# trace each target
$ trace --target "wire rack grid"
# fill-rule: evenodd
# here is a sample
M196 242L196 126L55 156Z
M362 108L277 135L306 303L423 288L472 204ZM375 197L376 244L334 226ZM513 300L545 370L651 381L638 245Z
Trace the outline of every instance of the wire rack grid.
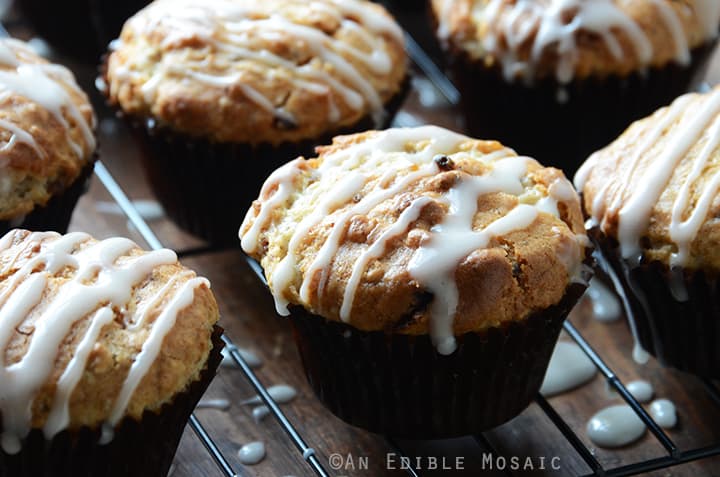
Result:
M630 393L615 373L573 324L568 321L564 324L564 331L579 345L608 383L634 411L665 451L666 455L606 469L552 405L541 395L536 396L536 403L590 469L588 476L628 476L671 467L696 460L720 455L720 442L708 446L689 449L680 449ZM267 389L244 359L229 337L223 336L229 354L239 367L248 381L256 391L309 467L319 477L331 476L319 459L314 448L310 447L270 395ZM164 247L155 234L102 162L97 162L95 174L149 246L154 249ZM460 93L426 52L412 36L406 33L406 44L409 56L417 67L451 105L457 105L460 99ZM191 427L217 465L219 472L226 477L239 477L244 475L242 471L234 468L197 417L193 415L190 420ZM716 406L720 407L720 388L711 380L703 380L703 386ZM486 436L480 434L474 437L480 452L498 454ZM388 436L387 441L388 449L403 457L404 453L396 441ZM265 282L263 272L255 261L248 259L250 265L261 281ZM410 466L404 469L410 476L417 477L421 476L421 471ZM194 249L184 253L179 251L178 256L194 254Z

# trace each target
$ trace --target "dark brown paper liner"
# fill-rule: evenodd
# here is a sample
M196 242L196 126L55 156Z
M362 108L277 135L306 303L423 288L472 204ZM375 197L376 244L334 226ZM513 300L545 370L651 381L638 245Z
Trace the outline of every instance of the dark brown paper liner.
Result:
M130 125L143 150L142 162L153 191L171 219L185 230L217 246L230 247L239 247L238 231L246 212L257 197L264 181L278 167L300 156L314 157L314 148L318 145L330 144L335 135L354 133L374 128L374 121L368 115L353 125L340 129L319 137L294 143L270 144L215 143L155 126L155 121L123 115L116 106L111 105ZM385 106L386 115L383 127L387 127L404 100L409 89L409 78L406 78L401 89Z
M100 445L100 429L85 428L75 431L63 431L48 442L40 429L33 430L24 441L21 452L16 455L7 455L0 448L0 477L166 477L168 473L185 427L190 415L212 380L222 358L221 351L224 346L221 337L222 329L216 326L212 336L213 345L205 368L198 379L157 412L146 411L140 421L127 417L116 427L114 439L107 445Z
M487 68L457 52L451 54L454 58L451 68L452 77L462 94L461 108L464 114L468 131L476 137L497 139L522 154L532 156L545 165L563 169L568 177L572 176L583 161L593 152L607 145L634 121L649 115L659 108L670 103L678 96L687 92L705 65L715 45L711 43L693 50L691 63L685 67L673 63L661 68L653 68L624 77L616 77L577 79L566 85L560 85L554 78L537 81L529 86L522 81L506 82L499 67ZM563 93L568 100L564 103L557 100Z
M95 158L88 165L84 167L79 176L68 189L52 197L45 206L39 206L34 209L22 219L0 221L0 237L4 235L11 229L18 228L34 231L55 231L62 234L66 233L69 223L78 200L87 190L93 171Z
M15 3L20 9L24 18L30 23L34 30L60 52L94 65L106 49L109 42L118 37L125 20L145 6L151 0L22 0Z
M472 434L495 427L520 414L530 403L539 391L549 360L564 320L585 289L584 285L572 284L561 302L526 319L480 333L468 333L459 337L457 351L448 357L438 354L427 335L419 336L360 331L344 323L332 322L297 308L290 310L296 340L308 380L316 395L331 412L349 424L380 434L413 439L445 438Z
M632 311L635 326L639 341L643 348L657 358L661 364L704 377L720 378L720 276L699 270L671 270L665 263L644 261L633 267L622 258L617 241L605 236L595 227L589 233L601 252L605 265L610 267L619 280Z

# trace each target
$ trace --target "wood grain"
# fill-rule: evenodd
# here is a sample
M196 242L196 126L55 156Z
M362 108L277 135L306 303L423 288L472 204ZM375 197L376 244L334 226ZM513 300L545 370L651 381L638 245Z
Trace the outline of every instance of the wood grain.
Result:
M330 472L334 475L377 477L407 475L402 469L388 469L388 462L399 468L394 447L384 438L350 427L332 416L314 397L304 378L288 323L276 315L268 293L249 268L239 250L202 252L202 242L182 232L164 217L150 224L164 245L182 251L201 249L183 262L211 280L221 308L223 325L234 342L257 353L265 364L256 372L265 385L287 383L299 389L299 397L282 408L329 470L328 457L332 454L343 455L348 468ZM424 476L529 475L581 475L590 470L537 405L533 404L521 416L485 434L486 441L470 437L443 441L399 442L401 450L411 456L420 456L425 467L431 455L453 465L460 456L464 470L431 469L418 472ZM233 404L228 411L201 409L196 413L241 476L314 476L280 426L270 416L258 423L253 420L250 407L241 405L240 401L255 394L239 369L222 368L206 397L229 399ZM667 433L682 450L720 443L720 409L709 399L698 379L659 367L654 361L640 367L630 360L631 339L625 321L600 324L582 310L572 318L576 326L624 382L641 377L653 383L657 396L671 398L678 406L680 425ZM648 432L640 442L615 451L594 448L583 430L588 419L600 408L622 401L608 394L605 383L599 374L590 384L548 401L603 465L609 468L666 455L663 449ZM99 131L102 159L133 200L153 200L138 162L139 152L123 124L104 107L98 94L92 94L101 116ZM128 225L124 215L103 211L113 201L96 179L76 210L71 229L88 231L99 237L125 235L143 244L142 237ZM397 121L403 125L433 123L461 130L462 117L419 72L412 92ZM175 477L219 476L219 471L189 428L184 435L171 475ZM492 447L506 457L531 458L536 468L545 457L547 470L488 470L486 460ZM660 471L650 475L700 476L720 474L719 457ZM257 466L242 467L236 453L242 444L259 439L267 444L268 457ZM439 58L437 51L429 39L423 11L417 9L398 17L417 34L433 57ZM55 58L72 66L88 91L93 91L94 66L77 65L64 58ZM720 80L720 55L716 55L706 79L713 84ZM28 39L32 33L22 28L22 20L14 17L13 34ZM229 220L240 220L245 211L228 211ZM560 469L549 468L551 457L559 457ZM368 469L361 468L366 457Z

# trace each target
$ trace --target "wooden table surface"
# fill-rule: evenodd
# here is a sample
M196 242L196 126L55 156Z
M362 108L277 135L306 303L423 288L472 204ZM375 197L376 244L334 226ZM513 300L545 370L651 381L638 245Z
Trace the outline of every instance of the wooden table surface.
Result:
M265 385L288 384L300 390L297 399L281 407L333 476L406 476L388 439L346 425L323 408L306 383L288 323L276 315L268 292L253 273L239 250L209 251L202 242L177 229L168 219L160 218L149 223L164 245L181 252L190 251L182 262L210 279L222 313L221 323L238 346L254 351L264 363L256 372ZM485 441L469 437L451 440L395 443L409 456L421 456L421 465L428 468L436 456L439 469L423 469L417 473L424 476L527 475L580 475L590 470L536 403L531 405L525 412L508 423L484 434ZM222 367L205 397L229 399L232 404L229 410L201 409L196 413L241 476L310 476L315 475L272 416L256 423L249 407L239 402L255 394L240 369ZM698 379L659 367L654 361L639 367L630 358L632 341L624 319L606 325L595 320L583 308L572 317L573 323L624 382L639 378L652 382L657 396L670 398L678 405L679 425L668 433L681 450L720 443L720 407L712 403ZM649 431L640 441L621 449L607 450L594 447L585 434L586 421L599 409L622 400L608 394L605 380L598 374L590 384L548 401L606 469L667 455ZM101 159L133 200L154 200L137 161L138 152L123 124L108 113L92 86L95 67L78 65L65 58L53 58L71 66L98 106ZM100 238L120 235L129 237L144 245L143 239L114 208L110 196L96 178L76 209L71 228L89 232ZM421 72L413 81L413 90L396 121L402 125L434 123L462 131L461 117ZM194 433L187 428L171 473L172 477L222 476ZM711 458L650 474L687 476L720 475L720 458ZM503 471L489 468L483 457L492 448L506 457L531 458L535 470ZM241 445L259 439L267 445L267 457L256 466L242 466L236 454ZM424 16L418 13L398 14L404 24L413 32L424 29ZM715 55L706 80L713 85L720 79L720 54ZM14 17L12 33L25 39L32 36ZM240 223L245 211L227 210L228 220ZM342 468L337 468L338 455L342 456ZM538 469L544 456L546 470ZM432 43L424 43L433 54ZM459 456L463 469L456 468Z

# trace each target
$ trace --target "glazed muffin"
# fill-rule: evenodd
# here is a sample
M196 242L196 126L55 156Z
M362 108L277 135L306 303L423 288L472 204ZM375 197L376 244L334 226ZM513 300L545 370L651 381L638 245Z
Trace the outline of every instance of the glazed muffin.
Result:
M101 55L106 49L109 42L117 37L125 21L149 2L149 0L124 0L120 1L108 0L66 0L61 2L53 0L22 0L15 3L20 10L24 20L58 52L69 55L88 64L96 64Z
M291 315L306 373L317 395L332 412L351 424L387 435L422 438L458 436L494 427L520 413L536 395L564 318L586 287L589 271L585 265L586 241L579 198L560 170L543 167L530 158L520 157L497 142L475 140L438 127L429 126L336 137L331 145L317 148L317 158L294 160L271 174L240 229L243 250L261 263L280 314Z
M111 102L131 123L145 148L145 166L155 191L171 218L184 228L218 245L237 244L237 221L227 211L247 210L265 178L276 168L294 157L311 154L314 146L326 142L338 131L354 131L387 124L404 93L407 70L402 31L382 7L363 0L305 2L297 0L212 0L200 6L190 0L157 0L128 21L107 60L105 80L101 85Z
M96 144L94 135L95 117L88 99L78 86L71 72L62 66L49 63L37 55L24 43L11 39L0 39L0 234L4 235L12 227L22 227L35 230L53 230L65 232L78 199L83 192L93 167Z
M499 138L513 145L521 153L530 154L547 164L561 167L570 174L592 152L608 144L633 121L649 114L685 92L701 70L714 46L720 24L720 4L714 0L691 0L680 2L669 0L514 1L496 0L431 0L437 27L437 35L452 60L452 73L463 95L462 104L470 131Z
M643 349L655 355L663 364L708 377L720 378L720 353L716 350L720 339L720 303L718 275L720 271L720 110L720 87L707 94L691 94L680 97L670 105L635 123L608 147L593 154L578 172L575 179L577 188L582 192L585 212L590 219L590 235L598 245L608 268L614 272L631 308L631 325L636 337L636 360L645 360Z
M82 232L63 236L56 233L13 230L0 239L0 462L0 477L53 476L93 477L141 475L151 477L166 476L190 413L210 382L221 359L220 329L216 327L218 308L207 281L179 264L175 254L168 250L145 252L127 238L113 238L98 242Z

